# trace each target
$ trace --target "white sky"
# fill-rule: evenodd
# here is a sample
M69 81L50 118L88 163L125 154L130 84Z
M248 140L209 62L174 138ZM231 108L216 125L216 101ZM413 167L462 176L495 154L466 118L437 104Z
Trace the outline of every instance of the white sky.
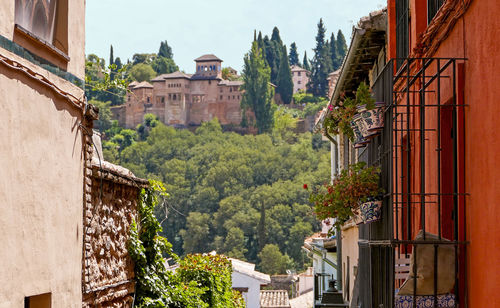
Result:
M95 53L109 61L109 45L113 45L115 57L120 57L124 63L135 53L157 53L161 40L167 40L173 51L175 61L181 69L191 74L194 70L194 59L204 54L213 53L223 60L223 66L230 66L241 71L244 54L250 49L254 29L270 36L275 25L279 28L282 40L289 46L292 42L296 42L302 62L304 50L308 52L308 57L312 58L318 21L322 17L329 35L341 29L349 43L353 25L363 16L386 5L385 0L174 0L86 0L86 54Z

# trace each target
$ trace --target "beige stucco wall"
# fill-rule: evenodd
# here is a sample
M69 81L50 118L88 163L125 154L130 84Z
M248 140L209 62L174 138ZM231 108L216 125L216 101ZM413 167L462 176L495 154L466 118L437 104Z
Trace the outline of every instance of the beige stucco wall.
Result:
M358 228L355 224L351 224L342 230L342 266L343 284L344 288L349 287L349 299L352 299L354 285L355 273L355 269L358 265L359 253L358 240L359 232ZM347 260L349 257L349 269L347 269ZM344 290L344 299L348 300L347 299L347 295ZM346 274L349 273L349 276Z
M24 307L24 297L52 292L52 308L81 307L81 295L83 183L83 165L82 136L79 124L82 120L82 109L73 105L45 85L28 77L24 74L0 64L0 136L0 213L0 241L2 245L0 252L0 308ZM69 56L68 71L80 78L84 79L84 1L69 1ZM83 91L69 82L0 47L0 55L16 62L45 77L57 87L79 98L83 98ZM15 1L0 1L0 35L12 40L14 33L14 13Z
M9 71L2 65L0 71L0 120L3 126L0 132L0 169L2 173L0 180L0 240L2 247L0 251L2 286L0 290L0 307L22 307L25 296L51 292L53 307L77 307L81 305L81 290L83 174L81 134L78 125L81 119L80 114L76 108L69 108L68 104L46 88L26 79L23 75Z

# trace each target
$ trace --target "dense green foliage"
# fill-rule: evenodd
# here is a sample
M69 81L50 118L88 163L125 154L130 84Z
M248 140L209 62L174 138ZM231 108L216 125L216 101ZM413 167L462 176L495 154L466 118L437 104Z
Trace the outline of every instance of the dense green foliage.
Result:
M282 54L276 83L277 87L276 91L280 96L281 99L284 104L290 104L292 100L293 90L293 86L292 75L288 58L286 51L286 47L284 47L284 51Z
M224 257L215 255L214 256L188 255L182 261L172 250L172 246L167 240L159 234L163 229L153 213L158 205L160 199L166 196L165 189L161 183L152 181L152 189L143 189L140 195L138 207L139 221L132 221L128 246L129 253L135 264L136 295L135 302L138 308L177 308L224 307L241 308L245 307L243 300L239 294L233 293L231 286L231 275L232 269L230 261ZM171 258L175 262L179 262L179 269L175 272L168 270L166 256Z
M272 134L248 135L243 136L233 133L224 133L217 120L205 123L193 133L187 130L179 130L156 123L149 131L145 139L137 138L130 146L117 150L105 143L104 155L106 159L131 169L137 176L157 179L164 182L170 195L162 207L156 209L156 215L163 224L163 233L172 243L174 251L179 255L216 251L223 254L256 263L261 268L259 254L267 244L278 245L281 254L286 255L291 261L286 266L300 271L308 260L301 252L302 241L318 228L318 222L312 214L307 192L302 189L302 183L322 183L329 179L329 154L325 144L313 147L314 139L311 134L290 134L294 121L282 120L280 129L275 127ZM283 272L283 267L272 271ZM122 135L123 130L116 134Z
M258 46L258 42L253 42L251 51L246 55L244 60L243 79L244 83L241 89L244 91L241 103L241 106L244 111L250 109L255 113L256 123L259 133L269 132L272 127L273 114L272 103L274 94L274 90L270 84L270 68L267 66L263 57L262 50ZM242 124L245 125L246 120L245 111Z
M294 41L290 46L289 59L289 64L292 65L300 65L299 57L296 44Z

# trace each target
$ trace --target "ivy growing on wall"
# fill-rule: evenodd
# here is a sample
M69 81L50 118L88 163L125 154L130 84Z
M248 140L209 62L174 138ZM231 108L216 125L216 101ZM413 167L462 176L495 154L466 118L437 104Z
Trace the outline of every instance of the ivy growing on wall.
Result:
M154 215L154 209L161 199L167 195L162 183L155 181L150 181L151 188L142 190L139 199L138 210L139 214L138 221L134 220L131 226L128 250L135 263L136 294L135 303L138 308L161 308L166 307L177 308L230 307L239 308L245 307L242 297L231 289L231 262L223 256L197 255L189 255L182 260L172 252L172 246L166 239L158 234L162 231L161 225ZM180 265L176 272L171 271L167 269L166 256L170 257Z

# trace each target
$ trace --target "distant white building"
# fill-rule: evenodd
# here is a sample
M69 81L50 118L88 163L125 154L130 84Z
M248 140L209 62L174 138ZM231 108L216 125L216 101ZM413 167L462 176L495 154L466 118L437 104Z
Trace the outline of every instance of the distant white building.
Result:
M232 288L241 292L246 303L246 308L260 308L260 292L261 286L268 285L271 281L270 276L257 271L255 271L255 264L246 262L236 259L230 258L233 270L232 277Z

